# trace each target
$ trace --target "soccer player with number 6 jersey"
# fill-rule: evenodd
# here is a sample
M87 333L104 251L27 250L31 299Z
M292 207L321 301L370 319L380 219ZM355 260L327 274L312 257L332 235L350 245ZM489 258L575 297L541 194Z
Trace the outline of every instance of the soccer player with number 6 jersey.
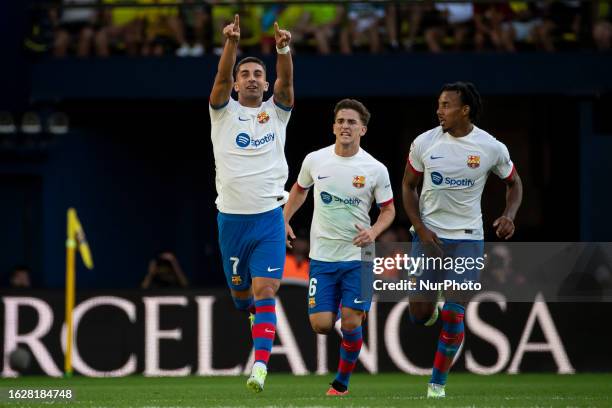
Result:
M514 220L522 200L522 184L505 145L483 130L474 125L482 109L480 95L471 83L457 82L443 87L439 96L437 114L440 126L423 133L415 139L411 147L403 181L403 206L412 224L413 241L412 256L417 257L424 254L431 256L475 258L483 257L484 245L483 225L480 205L482 193L489 173L494 173L506 183L506 204L502 215L493 222L497 237L506 240L511 238L515 232ZM447 292L441 313L442 327L434 360L434 365L426 396L433 398L445 398L445 385L452 362L464 338L464 294ZM438 293L420 293L409 298L411 320L417 324L432 325L438 317L437 302ZM477 268L468 271L438 270L423 270L420 279L475 281L479 278ZM420 197L417 190L422 181Z
M292 187L289 199L284 209L289 248L295 236L289 223L292 217L305 201L309 190L313 188L314 208L310 238L311 243L308 306L310 322L314 331L321 334L329 334L333 329L340 304L342 338L338 371L327 393L328 396L342 396L348 393L349 380L356 363L362 344L362 323L370 307L371 297L363 295L370 289L361 287L362 273L361 248L369 245L391 224L395 216L392 191L388 172L385 166L360 147L360 140L366 133L370 114L363 104L356 100L344 99L335 106L333 132L336 138L335 144L308 154L304 160L297 181ZM381 211L375 224L370 227L369 211L375 201Z

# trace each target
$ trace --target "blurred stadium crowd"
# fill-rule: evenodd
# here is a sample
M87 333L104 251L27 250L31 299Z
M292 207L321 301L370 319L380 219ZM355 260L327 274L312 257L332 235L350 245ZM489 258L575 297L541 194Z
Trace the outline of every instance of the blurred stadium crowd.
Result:
M281 2L244 1L144 0L62 0L50 7L33 7L32 12L32 28L26 42L30 49L60 57L68 55L105 57L110 55L151 56L175 55L181 57L192 57L221 52L221 30L238 12L241 17L242 52L268 54L274 50L273 22L277 21L293 35L294 52L319 54L365 52L373 53L423 51L435 52L460 51L493 51L510 52L536 50L548 51L585 50L609 51L612 46L612 1L468 2L464 3L385 1L358 3L329 2L325 3L285 4Z

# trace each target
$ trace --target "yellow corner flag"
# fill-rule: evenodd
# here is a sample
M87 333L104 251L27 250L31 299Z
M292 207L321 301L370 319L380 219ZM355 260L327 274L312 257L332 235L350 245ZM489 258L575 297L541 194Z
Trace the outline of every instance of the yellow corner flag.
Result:
M68 377L72 375L72 363L73 329L72 313L74 308L75 298L75 254L77 246L83 262L88 269L93 269L93 262L90 249L88 244L81 224L74 208L69 208L67 214L67 229L66 252L66 293L65 297L66 325L66 338L65 369L64 375Z
M83 229L75 209L71 207L68 211L68 228L67 233L68 241L66 245L78 243L79 252L85 265L89 269L93 269L93 262L89 246Z

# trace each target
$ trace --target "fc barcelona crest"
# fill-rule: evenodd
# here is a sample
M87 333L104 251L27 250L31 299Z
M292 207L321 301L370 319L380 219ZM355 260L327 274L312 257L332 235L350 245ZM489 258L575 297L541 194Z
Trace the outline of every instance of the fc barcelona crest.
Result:
M352 183L354 187L359 188L363 188L365 185L365 176L354 176L353 181Z
M468 155L467 164L468 167L474 169L479 167L480 165L480 156L476 155Z
M269 121L270 117L264 110L257 115L257 119L260 124L263 124Z

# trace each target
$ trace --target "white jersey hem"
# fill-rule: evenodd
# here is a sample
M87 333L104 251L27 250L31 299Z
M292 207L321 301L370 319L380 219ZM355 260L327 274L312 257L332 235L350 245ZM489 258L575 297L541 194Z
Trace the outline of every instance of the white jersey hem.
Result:
M247 211L247 210L232 209L226 208L222 208L221 206L217 206L218 211L222 213L228 214L247 215L251 215L264 213L275 209L284 205L284 201L280 201L271 206L262 208L263 209L251 210Z

